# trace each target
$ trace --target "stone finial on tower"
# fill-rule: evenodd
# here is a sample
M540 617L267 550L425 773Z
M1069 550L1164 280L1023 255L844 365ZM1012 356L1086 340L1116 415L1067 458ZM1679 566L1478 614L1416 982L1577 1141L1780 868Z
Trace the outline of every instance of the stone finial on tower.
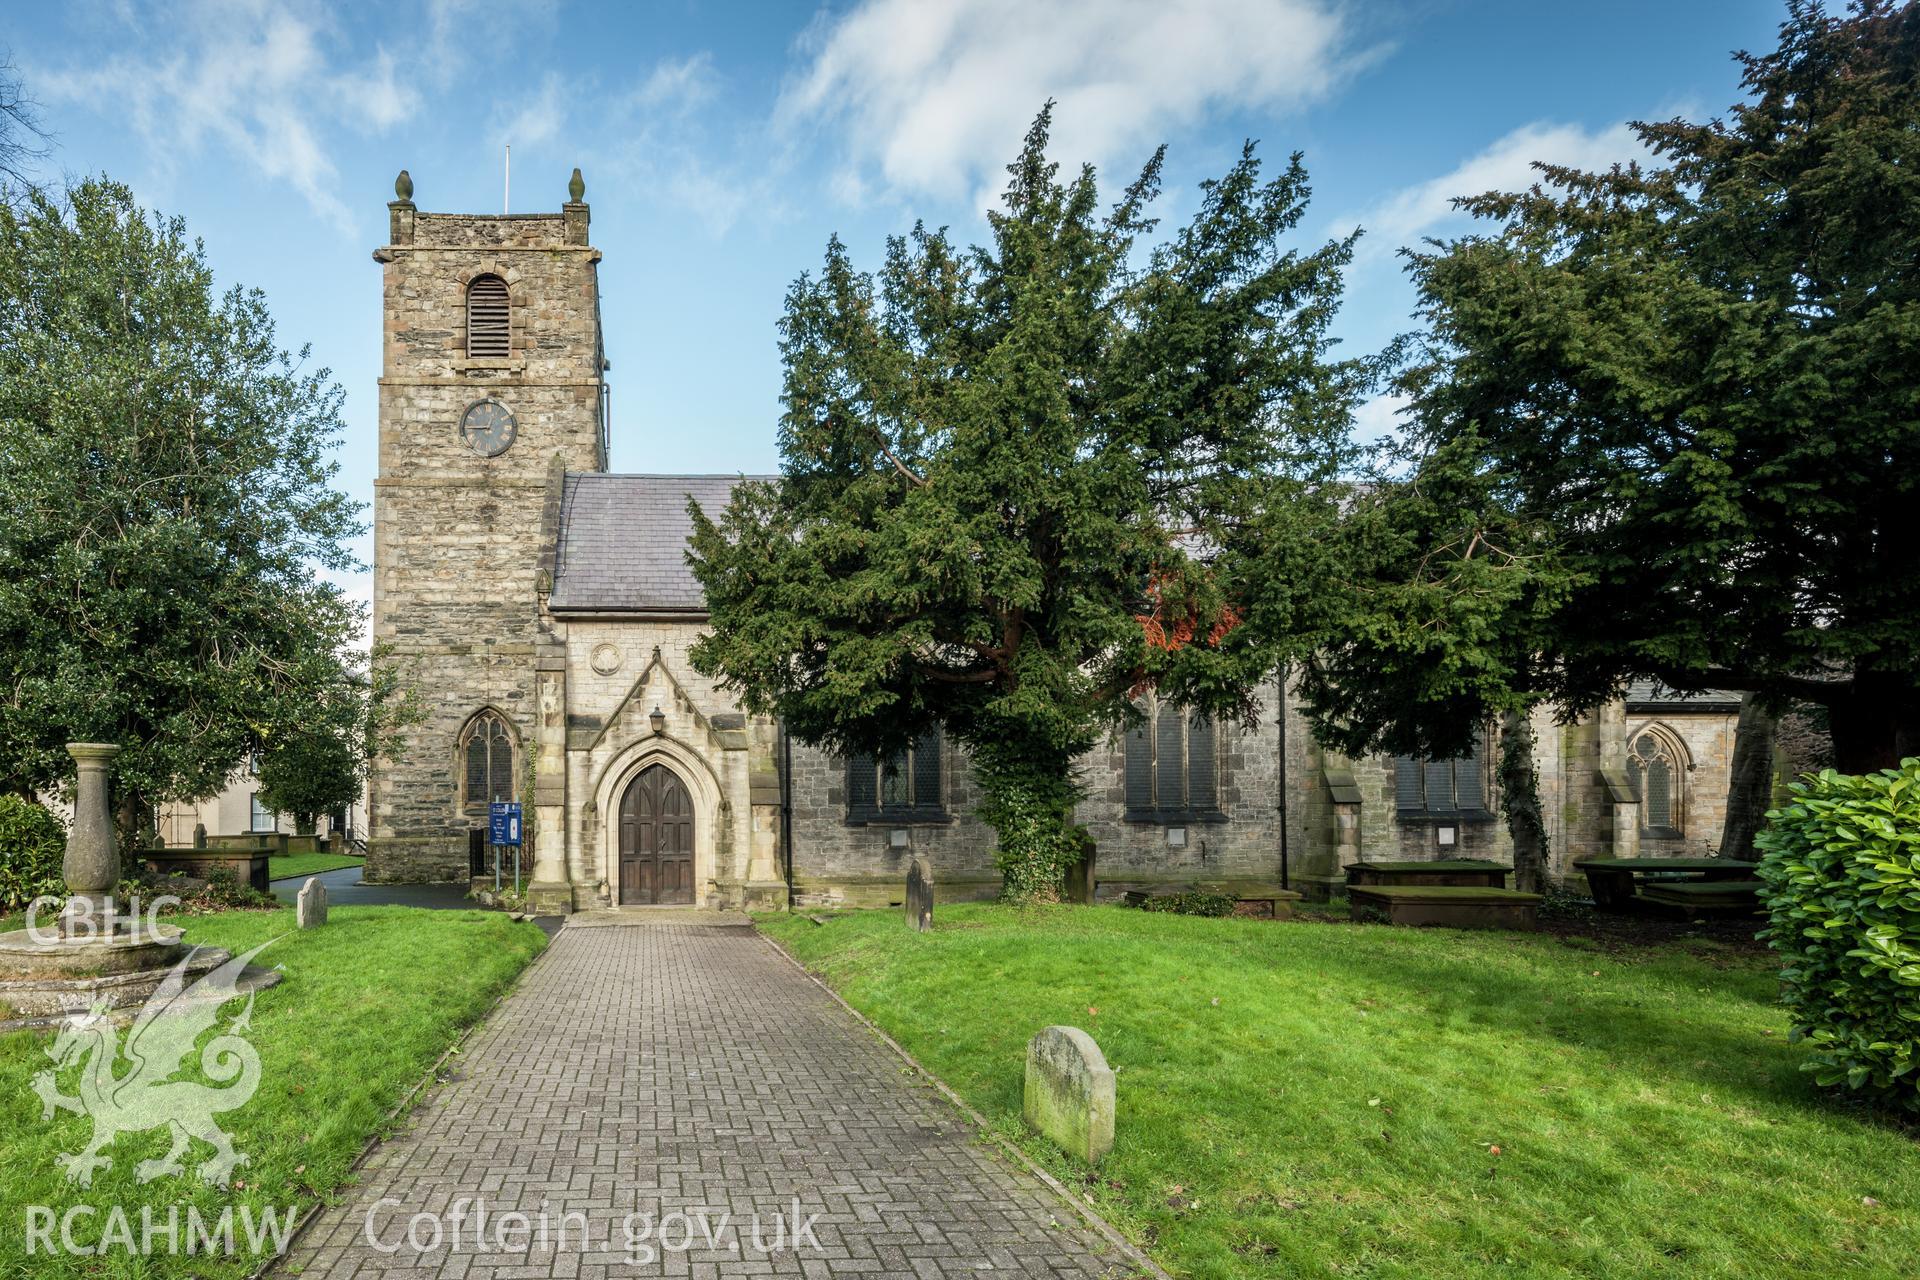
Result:
M390 245L412 244L414 237L414 218L416 207L413 202L414 185L409 172L403 168L397 175L394 185L396 200L389 202L390 218Z
M580 168L574 167L568 185L569 201L563 206L566 244L584 246L588 243L589 207L584 201L585 185Z

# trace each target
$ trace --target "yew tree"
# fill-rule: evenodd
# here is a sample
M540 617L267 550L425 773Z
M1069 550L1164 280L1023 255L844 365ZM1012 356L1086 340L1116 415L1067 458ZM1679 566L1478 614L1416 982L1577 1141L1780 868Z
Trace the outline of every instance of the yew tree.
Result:
M1540 801L1532 719L1537 710L1564 706L1564 674L1554 652L1568 602L1583 580L1563 559L1555 530L1521 513L1515 487L1481 458L1481 442L1469 431L1423 452L1405 440L1381 448L1372 480L1353 494L1331 544L1341 572L1328 589L1321 641L1298 665L1297 687L1318 741L1351 755L1384 753L1440 760L1464 756L1489 732L1497 742L1497 795L1513 844L1516 884L1525 891L1540 891L1548 875L1548 831Z
M706 592L713 624L692 659L756 710L777 712L795 738L848 754L897 750L936 724L971 755L1010 899L1050 897L1073 850L1074 759L1138 716L1143 693L1242 722L1254 716L1260 686L1312 627L1343 441L1367 368L1331 358L1328 330L1352 242L1287 248L1310 194L1299 156L1268 177L1251 143L1224 177L1203 184L1193 218L1151 245L1161 155L1106 208L1091 167L1064 181L1046 155L1050 106L1029 132L984 245L964 250L923 225L890 242L878 276L857 270L839 240L830 241L823 268L791 286L780 330L785 369L779 481L741 484L726 511L696 518L690 561ZM1279 562L1297 574L1254 590Z
M1721 119L1635 125L1654 161L1595 173L1544 165L1534 188L1461 201L1493 229L1410 256L1426 322L1423 348L1405 376L1413 438L1422 449L1469 437L1525 519L1550 528L1577 584L1552 628L1531 637L1551 652L1561 704L1572 710L1595 706L1640 674L1682 691L1714 687L1753 692L1769 707L1801 699L1827 708L1839 767L1859 773L1920 753L1920 6L1863 0L1840 15L1794 0L1774 51L1736 55L1747 96Z

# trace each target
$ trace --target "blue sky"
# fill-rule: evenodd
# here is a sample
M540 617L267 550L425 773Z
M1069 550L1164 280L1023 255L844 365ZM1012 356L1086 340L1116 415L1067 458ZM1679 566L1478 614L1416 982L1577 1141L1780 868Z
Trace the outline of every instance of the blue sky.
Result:
M1057 98L1056 156L1123 183L1161 140L1170 144L1164 219L1190 213L1198 181L1223 170L1250 136L1274 162L1304 150L1316 195L1302 244L1367 227L1337 331L1358 349L1376 349L1409 324L1410 297L1392 253L1400 245L1461 230L1447 198L1526 182L1530 159L1598 166L1636 154L1626 120L1717 113L1739 96L1730 50L1770 48L1783 7L1777 0L1531 0L866 0L829 4L500 4L461 0L342 5L271 0L77 0L64 6L0 0L0 36L56 138L49 175L104 172L130 183L143 202L186 218L222 280L264 289L287 347L306 345L348 390L341 484L361 500L372 495L381 272L368 255L384 238L394 173L409 168L423 210L497 212L502 206L502 147L512 144L512 210L557 210L572 166L583 168L598 246L614 395L613 467L640 472L773 470L780 375L775 328L784 289L838 231L863 265L877 265L883 238L921 218L971 241L1027 124L1044 98ZM1378 402L1361 415L1371 429L1390 417Z

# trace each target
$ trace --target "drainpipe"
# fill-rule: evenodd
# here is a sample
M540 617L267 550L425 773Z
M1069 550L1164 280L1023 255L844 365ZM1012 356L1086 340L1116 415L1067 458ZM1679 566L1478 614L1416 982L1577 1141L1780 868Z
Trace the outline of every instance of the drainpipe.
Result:
M788 892L788 909L790 913L794 910L794 884L791 785L791 744L783 718L777 722L780 763L781 859L784 879Z
M1288 831L1288 784L1287 686L1288 666L1282 663L1279 674L1277 732L1278 766L1278 807L1280 826L1279 852L1280 856L1281 885L1283 889L1290 889L1290 877Z

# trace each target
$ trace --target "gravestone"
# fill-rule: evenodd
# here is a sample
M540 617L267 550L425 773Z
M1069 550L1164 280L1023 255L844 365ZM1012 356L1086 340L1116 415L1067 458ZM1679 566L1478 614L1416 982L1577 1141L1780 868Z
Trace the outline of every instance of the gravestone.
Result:
M193 845L194 849L206 849L208 845L208 834L204 823L196 823L194 831Z
M1096 1043L1085 1031L1069 1026L1049 1026L1034 1036L1027 1047L1023 1107L1025 1122L1074 1157L1093 1163L1104 1157L1113 1147L1115 1108L1115 1077Z
M934 903L934 878L930 864L924 857L916 855L910 862L907 878L905 912L906 920L910 928L922 932L930 930Z
M318 877L310 877L297 895L296 903L297 923L300 929L314 928L327 923L328 909L326 888Z
M1097 886L1095 875L1095 843L1082 827L1077 833L1079 855L1065 872L1062 897L1066 902L1082 905L1094 905Z

